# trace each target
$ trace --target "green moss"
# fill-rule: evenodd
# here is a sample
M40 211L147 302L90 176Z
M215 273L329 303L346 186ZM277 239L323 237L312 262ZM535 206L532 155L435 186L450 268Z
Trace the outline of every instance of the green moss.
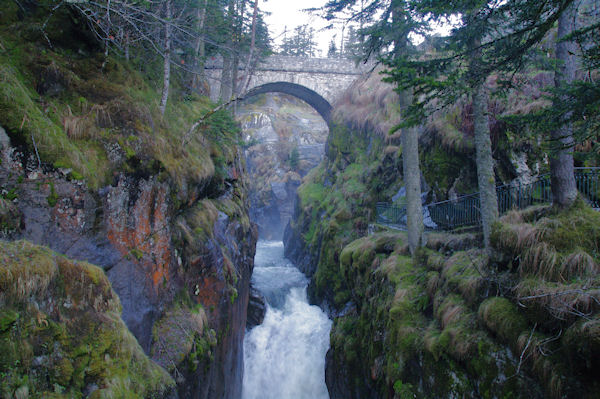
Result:
M4 355L0 357L0 393L12 392L25 386L33 397L52 397L52 393L58 397L80 397L85 386L92 383L101 387L96 395L100 397L147 397L170 390L174 383L167 373L148 358L120 318L120 303L102 269L83 262L73 262L45 248L21 241L10 243L0 243L0 290L8 295L2 297L0 312L7 328L0 330L0 349ZM33 358L43 359L33 372ZM54 303L70 305L55 307Z
M306 207L310 204L321 203L325 198L326 193L324 187L320 184L312 183L301 185L298 189L298 194L301 200L302 207Z
M215 113L189 137L183 138L194 121L215 107L208 99L184 94L177 76L172 81L172 94L164 117L154 120L158 112L159 92L156 88L153 72L158 72L159 65L149 64L139 69L134 60L130 62L111 56L106 59L99 53L84 57L72 54L70 49L60 48L65 42L63 37L55 48L39 51L39 43L23 34L39 23L39 15L28 15L0 27L0 33L9 50L0 52L0 124L5 127L9 134L27 143L32 153L37 148L43 162L71 170L70 178L78 180L85 179L91 188L97 188L107 183L114 173L123 171L157 174L161 173L173 180L173 187L187 194L190 186L205 185L216 176L220 179L227 175L237 146L239 130L229 112L224 110ZM66 32L75 21L59 9L48 22L47 31ZM127 159L127 165L113 164L108 160L107 149L112 143L120 143ZM57 81L61 89L56 96L39 95L36 91L46 80ZM33 35L38 39L46 43L41 35ZM70 40L69 45L78 45Z
M0 309L0 332L4 332L10 329L19 318L19 313L12 309Z
M8 200L8 201L12 201L18 198L18 195L16 191L16 188L11 188L7 193L2 195L2 198Z
M517 341L520 335L528 329L528 324L524 316L520 314L516 306L511 301L506 298L498 297L495 297L484 300L479 307L479 316L484 322L487 327L501 338L505 342L510 344L512 348L517 348Z
M47 199L48 204L50 207L54 207L57 204L58 200L58 196L55 190L54 183L51 181L49 184L50 189L50 193L46 199Z
M137 260L139 261L143 258L144 254L141 250L137 248L132 248L129 253Z
M462 154L444 149L440 145L436 145L420 154L423 164L422 168L423 174L427 182L431 182L437 198L447 198L447 191L458 179L458 184L456 190L460 193L466 193L476 191L476 181L466 180L460 178L466 173L462 170L469 170L470 167L474 167L470 158Z
M396 395L397 395L401 398L412 398L416 396L414 392L414 388L412 384L404 383L400 380L397 380L393 385L393 389Z
M482 294L481 289L484 284L484 273L487 263L487 258L484 251L475 249L468 251L460 251L455 253L445 262L442 274L449 288L459 291L464 299L469 303L473 303L478 300L478 296Z
M591 254L600 254L600 214L589 206L579 197L574 204L567 211L559 212L553 219L557 221L551 225L552 227L542 232L541 239L552 245L560 252L571 251L575 248L579 247Z
M591 208L579 198L572 207L566 210L559 210L546 207L512 213L503 218L503 223L498 223L494 226L491 239L495 248L508 259L513 259L518 257L521 274L542 278L549 281L564 282L593 278L598 272L600 241L599 214Z

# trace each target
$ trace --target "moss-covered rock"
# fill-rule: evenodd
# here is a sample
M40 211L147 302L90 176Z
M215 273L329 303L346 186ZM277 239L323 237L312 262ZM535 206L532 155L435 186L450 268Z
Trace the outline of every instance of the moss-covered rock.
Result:
M74 262L43 247L32 245L24 240L11 243L0 242L0 350L3 355L0 361L0 391L3 397L21 397L26 390L30 397L53 397L76 398L91 394L91 397L165 397L174 387L174 382L167 372L148 358L120 318L120 303L102 270L85 262Z

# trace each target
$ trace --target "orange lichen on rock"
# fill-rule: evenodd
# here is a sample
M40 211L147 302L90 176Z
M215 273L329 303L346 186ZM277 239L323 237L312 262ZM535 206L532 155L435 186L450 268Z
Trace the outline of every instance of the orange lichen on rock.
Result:
M196 295L197 299L204 307L209 309L217 307L222 297L222 293L225 288L225 283L216 277L212 276L203 277L197 285Z
M120 182L118 186L109 196L109 215L107 219L107 236L109 240L119 251L122 255L139 264L152 281L154 288L158 290L159 286L170 280L170 267L173 259L170 242L170 231L168 217L167 188L151 181L141 181L137 187L138 195L133 204L131 204L131 195L124 183Z

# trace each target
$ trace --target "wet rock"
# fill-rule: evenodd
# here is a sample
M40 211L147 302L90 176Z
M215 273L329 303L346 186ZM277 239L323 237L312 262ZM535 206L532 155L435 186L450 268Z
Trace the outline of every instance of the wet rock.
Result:
M270 184L273 194L278 201L284 201L289 198L287 192L286 188L286 184L283 182L271 182Z
M46 356L36 356L32 361L31 366L34 367L41 367L45 366L48 362L48 357Z
M29 397L29 389L27 385L24 385L20 387L15 391L14 396L15 399L28 399Z
M296 196L294 212L290 222L286 226L283 237L285 257L291 260L299 270L303 272L307 277L312 278L316 270L318 263L318 255L320 252L320 245L316 248L309 248L302 236L301 232L306 230L309 226L301 226L293 224L300 220L299 216L301 212L298 197ZM311 287L313 283L312 280L309 289L309 296L311 296ZM308 218L304 218L303 221L308 221ZM314 298L311 297L311 302L314 302ZM323 240L317 240L319 244Z
M250 291L250 295L248 305L248 313L246 326L248 330L249 329L255 326L262 324L266 311L266 305L264 296L258 290L251 286Z
M4 148L6 148L10 147L10 140L5 130L1 125L0 127L0 150Z
M84 388L83 392L83 396L86 397L90 396L91 394L99 389L98 385L91 383L93 384L89 384Z
M522 186L530 184L537 179L537 176L539 172L539 165L536 165L538 170L532 171L528 163L528 155L524 152L512 152L509 157L512 166L517 177L513 180L511 184L515 186Z

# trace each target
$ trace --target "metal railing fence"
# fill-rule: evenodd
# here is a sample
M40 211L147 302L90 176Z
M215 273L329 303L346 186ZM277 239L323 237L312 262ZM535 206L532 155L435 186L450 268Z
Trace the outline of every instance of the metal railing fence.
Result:
M473 193L453 199L425 205L423 208L425 228L435 230L451 230L459 227L474 226L481 224L479 193ZM539 176L534 182L524 185L517 185L511 184L496 186L499 213L503 214L513 209L522 209L532 205L548 203L552 202L552 193L549 173ZM575 177L577 188L580 192L589 202L592 207L600 209L600 197L599 186L600 168L594 167L592 168L575 168ZM377 223L406 228L406 207L381 202L376 204L376 219Z

